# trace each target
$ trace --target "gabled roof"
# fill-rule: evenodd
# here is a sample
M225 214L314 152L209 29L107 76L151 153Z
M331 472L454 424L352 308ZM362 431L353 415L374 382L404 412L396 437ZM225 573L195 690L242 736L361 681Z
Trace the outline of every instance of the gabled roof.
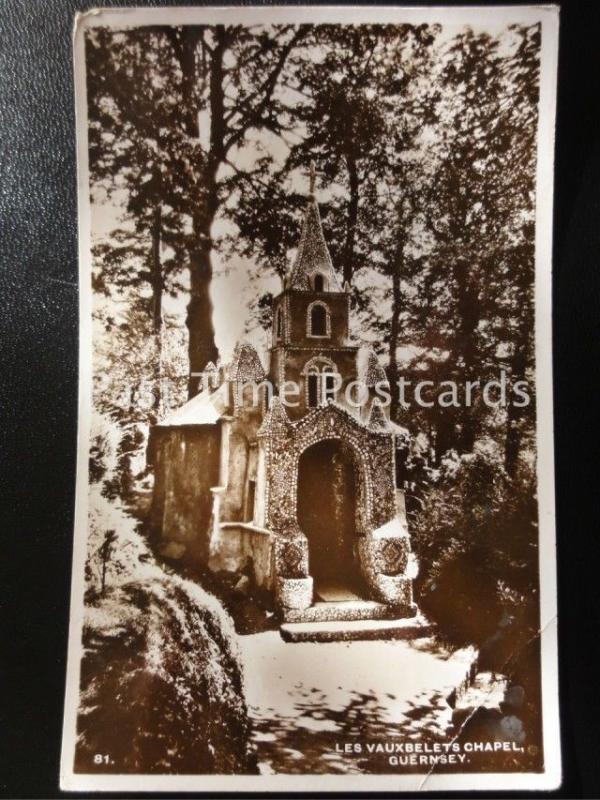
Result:
M228 384L224 383L220 387L213 391L206 389L167 416L156 425L159 427L170 427L194 425L214 425L220 419L228 414Z
M368 422L361 419L354 414L344 405L330 398L327 402L312 409L301 418L290 423L293 428L298 429L313 425L316 418L322 415L334 412L344 418L357 428L368 429L375 433L389 433L391 429L381 430L374 430L369 428Z
M306 208L298 250L286 285L290 288L305 290L312 289L310 277L318 272L324 275L329 290L341 292L342 288L334 269L324 236L317 202L311 194Z

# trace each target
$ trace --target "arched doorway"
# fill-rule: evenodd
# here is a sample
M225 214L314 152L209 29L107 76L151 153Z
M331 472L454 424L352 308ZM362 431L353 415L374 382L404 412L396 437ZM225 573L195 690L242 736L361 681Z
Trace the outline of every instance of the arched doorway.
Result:
M322 599L344 599L344 593L355 594L360 591L355 552L356 526L357 477L353 455L350 447L339 439L327 439L313 444L302 453L299 461L297 495L297 512L299 527L308 539L309 551L309 571L314 580L315 594Z

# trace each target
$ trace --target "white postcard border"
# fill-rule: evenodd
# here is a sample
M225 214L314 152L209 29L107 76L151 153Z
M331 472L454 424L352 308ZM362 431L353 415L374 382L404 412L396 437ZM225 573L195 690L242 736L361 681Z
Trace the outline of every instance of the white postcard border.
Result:
M552 371L552 313L551 294L553 169L558 37L558 6L447 7L273 6L251 7L193 7L90 10L76 16L74 32L74 74L77 134L80 323L79 332L79 412L77 469L69 642L60 779L60 789L67 791L330 791L551 790L561 786L561 765L558 692L557 608ZM84 580L88 522L88 456L92 403L91 207L90 209L84 33L87 28L101 25L125 27L146 24L230 23L233 14L238 24L242 16L252 24L301 23L435 23L481 25L504 23L542 24L536 204L536 356L541 645L543 738L546 769L540 773L468 773L416 775L111 775L73 773L82 647Z

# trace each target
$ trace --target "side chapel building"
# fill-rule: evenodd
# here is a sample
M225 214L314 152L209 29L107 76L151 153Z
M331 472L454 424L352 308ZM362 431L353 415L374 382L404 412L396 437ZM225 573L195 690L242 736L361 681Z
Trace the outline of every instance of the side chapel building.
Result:
M151 517L164 553L197 560L215 570L251 570L257 585L273 592L285 620L308 620L312 605L347 596L373 601L368 606L394 612L395 617L410 617L416 613L412 595L412 567L402 491L396 487L396 450L405 444L406 432L388 419L388 411L378 401L374 386L387 383L385 373L372 350L365 359L349 333L350 287L341 285L330 258L312 185L297 253L281 292L273 301L272 343L266 368L250 343L237 344L230 364L207 364L198 394L152 429L149 450L155 477ZM360 409L346 403L345 390L350 382L359 380L366 386L368 400ZM296 407L285 406L280 397L285 381L295 381L301 393L287 397L297 403ZM269 403L265 380L272 384L273 395ZM260 402L252 385L259 385Z

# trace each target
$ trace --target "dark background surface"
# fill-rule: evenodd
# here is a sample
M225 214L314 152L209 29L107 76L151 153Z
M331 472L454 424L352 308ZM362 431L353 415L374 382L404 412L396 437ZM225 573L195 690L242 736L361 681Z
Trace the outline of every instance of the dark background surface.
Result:
M75 0L0 0L0 350L3 369L0 378L0 495L2 499L0 569L2 595L0 653L0 795L6 797L57 797L67 643L75 471L77 402L77 257L75 131L72 85L71 28L75 10L91 6ZM590 1L561 3L561 23L555 195L554 289L554 350L560 628L560 671L564 782L556 797L600 797L600 533L597 479L597 420L600 239L600 138L598 112L600 93L600 3ZM174 5L179 3L102 2L101 6Z

